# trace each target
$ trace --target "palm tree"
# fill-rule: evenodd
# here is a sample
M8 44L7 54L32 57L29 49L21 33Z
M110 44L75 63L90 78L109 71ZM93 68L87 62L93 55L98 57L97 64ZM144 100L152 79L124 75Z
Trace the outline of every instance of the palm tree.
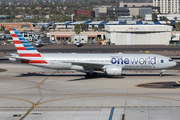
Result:
M177 20L177 17L174 17L175 21Z
M5 27L3 26L1 26L1 31L4 31L5 29Z
M166 24L167 26L167 22L170 20L166 17L164 18L166 22Z
M124 25L127 25L126 19L124 22Z
M75 29L74 29L76 34L80 34L80 26L81 25L77 24L75 25Z
M41 29L41 32L43 32L47 29L44 27L44 24Z

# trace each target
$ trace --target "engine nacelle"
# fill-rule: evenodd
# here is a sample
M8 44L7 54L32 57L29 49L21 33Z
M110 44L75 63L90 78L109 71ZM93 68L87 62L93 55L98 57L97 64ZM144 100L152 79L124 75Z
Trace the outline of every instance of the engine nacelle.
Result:
M106 67L106 71L107 75L121 75L122 73L122 67L120 66L116 66L112 65L114 66L108 66Z

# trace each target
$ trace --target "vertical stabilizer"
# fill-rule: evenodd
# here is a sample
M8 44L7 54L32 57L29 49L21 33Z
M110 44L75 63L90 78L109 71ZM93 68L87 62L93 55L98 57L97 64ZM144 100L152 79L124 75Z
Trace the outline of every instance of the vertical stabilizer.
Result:
M41 57L41 55L28 41L14 28L9 28L10 33L12 37L14 43L18 53L19 57Z

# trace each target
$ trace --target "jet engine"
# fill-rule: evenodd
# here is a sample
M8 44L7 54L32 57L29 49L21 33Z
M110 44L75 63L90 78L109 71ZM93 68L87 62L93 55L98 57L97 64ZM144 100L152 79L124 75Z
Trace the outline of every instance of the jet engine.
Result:
M108 66L106 67L106 71L107 75L115 75L113 76L117 75L121 75L122 73L122 67L120 66L116 66L112 65L114 66Z

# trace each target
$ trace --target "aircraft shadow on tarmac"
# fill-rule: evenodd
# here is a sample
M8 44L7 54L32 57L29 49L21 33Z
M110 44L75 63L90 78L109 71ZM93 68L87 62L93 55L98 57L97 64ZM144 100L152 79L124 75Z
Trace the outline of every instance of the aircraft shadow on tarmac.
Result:
M72 81L85 80L92 79L101 78L110 79L108 78L115 79L123 79L127 76L159 76L159 74L123 74L120 76L109 76L105 74L103 75L104 74L101 75L97 74L99 75L95 78L81 78L72 80L68 80L68 81ZM179 75L173 74L163 74L163 76L177 76Z
M60 74L62 75L50 75L46 74L34 73L30 73L24 74L26 73L19 73L22 75L18 75L15 77L19 77L32 76L68 76L66 77L71 76L85 76L83 75L79 75L77 74L73 75L63 74L65 75Z
M57 77L58 76L59 77L63 76L64 78L64 76L71 77L75 77L82 76L82 78L71 80L68 81L84 80L92 79L101 78L108 78L106 79L110 78L115 79L125 78L121 76L109 76L105 74L101 73L98 73L98 76L94 78L85 78L85 75L80 74L82 75L78 74L70 74L72 75L67 74L61 75L63 74L59 75L50 75L46 74L34 73L29 73L25 74L23 73L19 73L21 74L16 76L16 77L20 77L33 76L48 76L46 77L50 76L54 77L52 76Z
M85 75L75 74L70 74L72 75L67 74L61 75L63 74L59 75L50 75L46 74L32 73L23 74L25 73L22 74L15 77L20 77L35 76L47 76L58 77L62 77L60 76L65 77L65 76L70 77L82 77L80 78L69 80L67 81L77 81L86 80L90 80L99 78L110 79L123 79L127 76L159 76L159 74L123 74L120 76L109 76L105 74L101 73L98 73L97 77L93 78L85 78ZM162 78L164 76L179 76L176 74L163 74Z
M96 79L101 78L105 78L102 80L106 79L110 79L108 78L115 79L124 79L126 77L120 76L109 76L105 74L98 74L97 77L91 78L85 78L83 75L83 78L74 79L72 80L67 80L70 81L75 81L88 80Z

